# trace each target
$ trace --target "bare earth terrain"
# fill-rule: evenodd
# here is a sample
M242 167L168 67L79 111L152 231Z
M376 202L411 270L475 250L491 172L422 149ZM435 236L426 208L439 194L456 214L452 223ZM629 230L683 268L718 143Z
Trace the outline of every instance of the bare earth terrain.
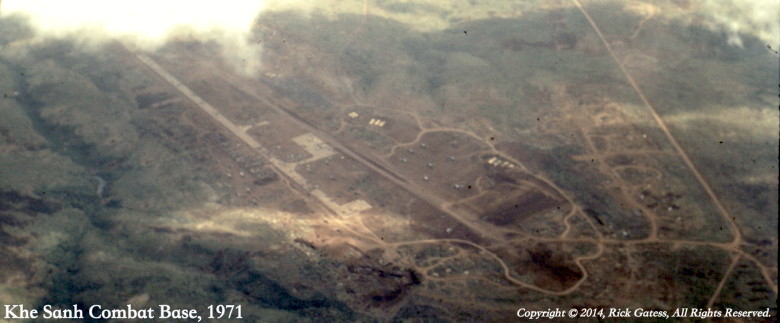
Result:
M122 93L133 100L131 124L141 124L139 138L152 134L168 148L104 157L96 174L110 179L113 185L94 202L103 209L120 202L128 210L114 211L106 232L126 237L128 245L159 245L151 258L181 264L193 274L231 282L224 297L241 304L267 304L282 321L329 314L333 320L402 320L503 321L514 318L519 307L537 310L606 307L672 311L679 307L770 311L777 318L777 129L766 131L718 116L732 110L751 116L763 113L771 95L762 73L735 89L704 81L734 76L739 68L769 70L771 66L749 66L738 57L769 62L777 59L757 40L744 35L745 47L720 49L711 43L723 37L681 17L697 8L681 4L620 3L573 0L497 11L476 20L450 17L450 29L421 31L403 21L409 12L431 10L400 2L364 2L360 12L325 16L284 11L264 13L254 32L264 50L263 71L250 77L224 64L214 43L174 41L154 53L146 53L128 44L107 44L113 66L136 79L119 81ZM137 167L167 166L161 175L185 168L166 161L179 159L194 181L160 175L160 193L179 202L150 200L132 192L158 186L136 184L125 173ZM63 208L36 191L27 197L0 190L11 201L0 210L23 209L25 203L51 209ZM87 128L57 110L42 108L43 121ZM247 273L267 278L273 285L241 290L238 283L257 280ZM141 242L145 232L153 232L158 242ZM272 311L258 310L249 314L267 319ZM172 253L194 254L190 259L169 258ZM50 89L30 84L31 89L44 93ZM145 147L141 138L132 147Z

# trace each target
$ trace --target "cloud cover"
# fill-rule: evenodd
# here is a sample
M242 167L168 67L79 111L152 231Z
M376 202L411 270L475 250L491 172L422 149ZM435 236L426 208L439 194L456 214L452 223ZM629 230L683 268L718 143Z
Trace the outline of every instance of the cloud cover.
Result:
M740 33L751 35L760 39L774 48L780 47L780 1L774 0L733 0L729 1L719 0L704 0L703 10L708 14L712 16L716 22L720 24L729 35L729 44L742 47L742 42Z
M289 9L306 8L305 0L292 1L270 0L226 0L220 1L186 0L0 0L0 15L27 15L39 35L60 37L73 36L89 40L118 38L142 48L152 50L162 45L172 37L186 37L216 41L221 44L226 62L243 72L254 74L260 67L261 47L250 39L252 27L261 11L271 6L278 7L282 4ZM742 35L753 35L774 48L780 47L780 0L694 0L696 11L712 18L711 22L729 35L728 44L742 47Z
M46 37L77 37L91 40L112 39L120 39L141 48L152 50L162 45L172 37L182 36L195 37L202 40L214 40L220 43L224 49L227 62L247 72L258 69L260 48L250 40L252 27L256 18L264 7L263 0L226 0L222 1L182 0L144 0L122 1L90 0L6 0L0 3L0 12L1 16L20 15L28 17L34 30L40 35Z

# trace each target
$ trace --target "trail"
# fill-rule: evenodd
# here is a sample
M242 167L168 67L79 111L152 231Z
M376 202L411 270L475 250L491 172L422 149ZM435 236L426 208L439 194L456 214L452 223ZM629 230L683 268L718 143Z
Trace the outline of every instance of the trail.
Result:
M760 270L762 275L776 296L778 292L777 287L767 267L765 266L754 257L746 253L739 248L740 244L743 243L743 235L736 222L736 218L732 216L722 203L710 185L701 174L688 155L676 139L671 133L663 119L638 85L631 74L627 71L623 63L614 52L606 38L597 24L587 11L582 5L579 0L571 0L572 2L588 21L591 27L597 35L605 47L607 51L624 76L641 100L667 138L674 149L693 174L723 218L725 219L733 236L732 242L723 245L723 248L732 250L739 254L736 258L744 257L754 262ZM720 282L721 287L727 278L727 276ZM712 301L717 296L717 292Z
M742 240L741 232L730 214L721 202L711 187L695 166L688 155L684 150L676 139L669 130L665 122L646 97L644 93L639 87L632 76L627 71L612 49L609 43L595 22L583 7L578 0L572 0L579 10L587 19L607 50L611 57L618 66L623 74L653 117L658 125L666 136L670 143L683 160L686 165L692 172L700 184L704 189L722 216L726 219L731 231L734 236L732 244L736 247Z

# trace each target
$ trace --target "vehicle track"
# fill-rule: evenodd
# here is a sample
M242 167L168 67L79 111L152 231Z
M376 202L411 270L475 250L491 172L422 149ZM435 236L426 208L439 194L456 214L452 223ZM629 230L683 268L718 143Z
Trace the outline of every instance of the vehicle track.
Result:
M744 242L743 235L736 222L736 218L732 217L709 184L701 174L688 155L676 139L671 133L664 120L649 101L644 93L612 49L610 44L595 21L581 4L579 0L570 0L574 4L587 20L594 31L619 69L641 100L667 138L674 149L693 174L723 218L725 219L733 236L732 241L724 246L724 249L732 250L754 262L761 272L769 286L776 296L778 292L777 286L772 279L767 267L739 248L740 244ZM728 277L728 274L723 278L724 282Z

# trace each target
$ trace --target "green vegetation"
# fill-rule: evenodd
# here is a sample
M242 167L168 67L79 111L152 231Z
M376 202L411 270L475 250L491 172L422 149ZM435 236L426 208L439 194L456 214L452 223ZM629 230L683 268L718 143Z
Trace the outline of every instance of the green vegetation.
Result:
M419 286L445 295L463 292L464 285L480 286L473 299L504 307L525 304L582 305L580 297L598 296L613 301L629 289L611 276L651 284L658 294L637 296L651 306L705 306L736 253L718 244L710 247L699 242L730 242L729 225L680 157L662 154L672 150L635 91L582 14L574 6L538 10L526 4L494 0L417 1L375 0L364 17L362 1L311 3L311 7L328 9L323 15L271 10L258 20L257 39L273 34L277 41L263 45L268 55L285 54L277 63L286 68L271 84L298 104L294 112L304 119L322 117L331 129L372 116L374 108L416 113L425 127L469 127L472 133L502 136L497 143L520 148L512 152L529 169L560 188L608 240L647 238L651 226L643 210L626 206L605 171L594 162L575 161L571 158L586 152L581 124L589 122L588 104L602 100L622 106L629 124L598 128L605 147L628 131L646 134L662 148L642 157L648 169L657 168L662 176L646 188L673 201L680 212L659 215L659 243L586 242L579 245L561 240L563 254L574 257L599 253L599 257L581 262L589 277L576 292L561 298L523 289L483 288L510 285L495 259L459 242L460 251L428 240L421 250L405 249L409 260L426 266L453 255L434 269L441 277L468 272L478 279L424 281ZM355 266L318 251L314 256L285 244L290 236L241 211L230 215L249 236L230 233L218 201L245 193L234 186L239 176L217 184L213 158L184 102L152 107L170 95L117 44L84 46L68 39L27 42L33 33L17 17L0 20L0 97L0 193L13 203L0 203L0 257L0 272L0 303L18 302L120 306L134 296L150 293L152 302L193 308L220 301L245 304L248 320L361 320L339 300L341 291L322 296L312 287L335 277L391 278L389 273L367 270L356 277ZM729 211L744 237L739 248L771 267L777 264L777 115L774 106L777 61L759 40L742 34L742 46L729 46L726 34L660 17L647 20L637 34L640 17L610 3L592 3L587 6L614 50ZM381 210L405 215L410 228L437 225L413 221L438 211L368 174L353 179L344 193L360 195ZM773 294L756 264L743 259L726 282L719 304L738 308L773 307ZM395 144L377 128L349 127L350 135L383 150ZM5 272L24 271L28 291L7 284ZM563 210L540 217L541 228L561 232L550 217L561 218ZM409 307L452 317L416 302L423 293L410 292ZM509 254L525 247L508 243L486 247ZM403 232L419 240L449 237L451 228L442 228L440 237ZM241 115L247 119L260 118L249 103ZM359 112L361 119L346 119L338 108ZM97 177L107 183L101 194L96 191ZM327 228L307 227L318 238ZM697 245L675 241L674 248L663 239L695 241ZM322 76L316 85L306 83L311 75ZM273 220L279 228L291 222Z

